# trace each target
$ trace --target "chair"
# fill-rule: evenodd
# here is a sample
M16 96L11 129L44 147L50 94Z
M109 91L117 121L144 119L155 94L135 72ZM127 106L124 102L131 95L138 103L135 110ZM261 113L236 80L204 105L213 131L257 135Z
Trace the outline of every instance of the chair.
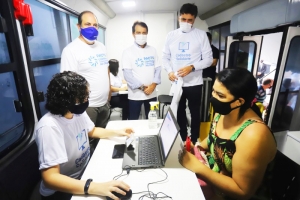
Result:
M164 111L164 107L171 104L173 96L167 95L159 95L158 98L159 104L160 102L159 109L159 118L161 115L163 119ZM163 107L162 108L162 114L160 114L160 109L161 111L160 107L161 109L161 103Z

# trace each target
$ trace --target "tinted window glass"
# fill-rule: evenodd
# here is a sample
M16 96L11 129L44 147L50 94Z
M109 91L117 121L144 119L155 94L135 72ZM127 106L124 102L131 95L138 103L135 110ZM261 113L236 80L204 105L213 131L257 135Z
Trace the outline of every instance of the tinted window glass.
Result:
M36 88L38 92L43 92L45 95L47 91L47 87L53 75L60 72L60 64L54 64L56 65L51 65L38 67L34 68L34 75L36 84ZM45 101L39 103L40 108L41 112L41 116L48 112L45 108Z
M12 72L8 72L6 73L0 73L0 100L1 104L0 109L0 152L21 137L24 128L22 114L15 111L14 102L16 100L18 100L17 90L16 89L15 80Z
M0 64L9 63L10 61L9 53L8 51L5 35L4 33L0 33Z
M98 35L97 40L104 44L105 44L105 29L100 27L98 30L99 34Z
M250 71L252 71L255 55L255 45L257 45L253 42L234 42L230 45L229 54L227 55L231 55L229 57L228 68L232 68L239 67L247 69Z
M26 3L30 4L33 17L34 20L33 27L34 36L29 36L28 39L31 57L32 60L41 60L55 58L60 58L62 50L68 43L68 39L66 18L66 14L62 12L56 10L44 4L34 0L25 0Z
M222 26L221 29L221 37L220 50L225 50L225 45L226 37L232 35L231 33L230 35L230 25L226 25L228 26Z
M211 31L212 37L212 44L219 49L219 29L215 29Z
M296 124L292 124L292 122L299 123L300 114L299 109L299 103L300 76L300 47L299 49L300 43L300 37L295 37L291 42L290 48L288 54L283 78L275 109L271 127L273 131L277 131L290 130L291 127L300 127ZM296 129L300 130L299 128Z
M79 33L78 26L77 28L78 18L70 15L69 17L70 19L70 25L71 35L72 41L78 37L79 37L80 34Z

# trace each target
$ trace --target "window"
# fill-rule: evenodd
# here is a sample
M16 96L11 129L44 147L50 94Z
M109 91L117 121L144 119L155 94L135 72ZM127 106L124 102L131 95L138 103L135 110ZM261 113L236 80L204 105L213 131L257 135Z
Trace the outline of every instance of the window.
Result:
M48 85L53 75L60 72L60 64L55 64L53 65L49 65L45 66L37 67L33 69L34 73L35 80L37 84L36 83L36 88L38 92L42 95L46 94ZM42 101L39 103L41 115L42 116L47 113L47 110L45 108L45 101Z
M255 48L256 43L252 42L233 42L230 46L229 51L229 55L231 55L229 58L228 65L230 69L233 66L244 68L250 71L251 73L254 62Z
M100 27L98 30L99 34L98 35L97 40L102 43L105 44L105 28Z
M34 20L33 29L34 36L27 37L29 49L26 50L30 53L29 67L34 79L32 86L32 91L34 92L37 115L40 119L47 111L45 108L45 96L48 85L53 75L60 72L60 59L63 48L71 41L73 37L78 37L77 18L64 12L55 9L35 0L25 0L31 7Z
M74 16L70 15L69 17L70 21L70 23L71 37L72 41L78 37L79 37L80 34L77 26L78 20L78 18Z
M272 122L271 127L274 132L288 130L292 127L297 127L298 120L300 116L299 108L300 104L299 98L300 86L300 48L299 50L300 42L300 36L293 38L291 42L286 62L284 74L279 93L276 105Z
M32 106L30 99L27 80L22 77L26 76L20 45L17 41L18 36L17 23L13 15L13 8L11 0L2 0L0 3L0 19L5 22L7 29L5 32L0 32L0 106L0 157L1 162L7 161L8 157L4 158L10 151L14 149L23 142L27 142L29 140L34 128L34 116Z
M224 58L226 42L226 37L229 36L234 35L230 33L230 22L226 22L224 23L213 27L209 27L209 29L212 35L212 45L219 49L220 53L220 57L216 67L217 72L221 71L224 67Z
M0 130L0 152L7 148L21 137L24 129L22 114L21 112L16 112L14 104L14 101L19 99L18 96L14 77L12 72L7 72L5 73L0 73L0 99L1 103L0 110L0 125L1 123Z
M9 63L10 61L10 59L7 46L6 39L4 33L0 33L0 64ZM1 14L0 16L1 18Z
M34 36L29 36L28 40L30 51L31 59L32 61L48 59L55 58L60 58L63 49L69 42L68 34L67 29L67 15L60 11L54 9L44 4L34 0L25 0L25 4L26 3L30 5L34 21L33 28Z

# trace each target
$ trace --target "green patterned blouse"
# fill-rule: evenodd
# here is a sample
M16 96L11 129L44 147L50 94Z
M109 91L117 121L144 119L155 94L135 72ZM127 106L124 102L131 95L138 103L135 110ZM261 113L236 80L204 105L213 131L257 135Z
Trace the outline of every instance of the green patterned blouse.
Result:
M216 172L220 173L221 171L230 176L232 175L232 158L236 150L235 142L244 129L251 124L256 123L264 123L262 122L250 119L243 123L241 127L229 138L231 139L225 139L219 138L216 132L216 127L221 115L217 115L213 121L207 142L209 148L209 152L207 154L208 161L211 169ZM272 161L268 166L266 170L264 178L262 182L254 196L249 200L271 200L271 193L270 188L271 184L272 172L274 161ZM230 200L231 198L225 196L224 198L227 200Z

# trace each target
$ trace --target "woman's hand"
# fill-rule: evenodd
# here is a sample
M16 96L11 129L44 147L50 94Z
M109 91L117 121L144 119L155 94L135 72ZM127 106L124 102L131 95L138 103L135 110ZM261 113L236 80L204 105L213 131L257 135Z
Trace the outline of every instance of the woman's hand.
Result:
M206 166L202 164L193 154L189 152L184 149L182 150L180 150L178 156L179 163L184 167L195 173L197 173L198 170L199 172L199 167Z
M120 91L127 91L128 89L128 87L126 86L122 87L121 86Z
M131 133L135 133L134 132L132 128L123 128L125 129L116 130L116 136L125 136L130 137Z
M103 183L98 183L92 182L90 187L89 190L89 194L94 194L102 196L107 196L115 200L116 200L120 199L111 193L113 192L116 192L122 194L122 195L126 195L126 193L122 190L129 191L130 188L129 185L128 185L122 181L116 180L112 180L114 181L111 181Z

